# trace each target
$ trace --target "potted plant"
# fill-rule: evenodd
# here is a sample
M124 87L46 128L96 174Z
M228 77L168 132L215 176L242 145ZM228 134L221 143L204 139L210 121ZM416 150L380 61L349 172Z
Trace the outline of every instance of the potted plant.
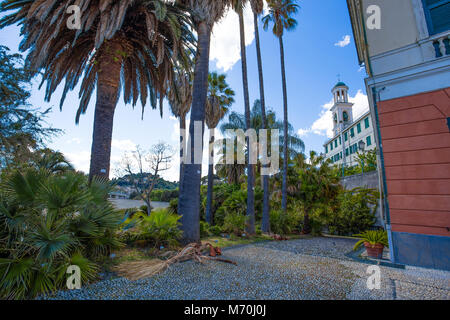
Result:
M361 239L355 244L353 251L359 249L364 243L368 256L374 258L381 259L384 247L388 247L388 239L386 231L382 230L373 231L369 230L359 234L353 235Z

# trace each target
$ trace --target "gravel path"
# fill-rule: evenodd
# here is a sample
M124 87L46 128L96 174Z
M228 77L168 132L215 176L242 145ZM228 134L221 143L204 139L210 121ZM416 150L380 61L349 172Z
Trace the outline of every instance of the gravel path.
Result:
M312 238L280 242L267 242L226 249L223 253L225 258L238 262L238 266L217 262L208 262L202 265L191 261L171 266L165 273L152 278L133 282L123 278L102 281L79 290L63 291L48 299L93 299L98 300L109 299L174 299L178 300L189 299L245 299L441 299L450 300L450 272L409 267L398 269L381 266L381 289L367 290L367 264L357 262L344 255L352 249L355 241L350 239L326 238Z

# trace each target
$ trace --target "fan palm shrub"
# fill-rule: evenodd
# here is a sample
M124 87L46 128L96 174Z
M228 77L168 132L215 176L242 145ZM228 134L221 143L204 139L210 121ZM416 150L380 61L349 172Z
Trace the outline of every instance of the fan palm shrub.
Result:
M0 298L17 299L32 298L40 294L45 294L64 287L68 265L76 265L81 268L82 284L95 279L99 268L95 262L113 249L122 246L114 234L119 225L121 217L106 199L111 189L110 183L95 177L89 186L87 177L82 174L71 171L55 174L47 169L28 168L21 171L15 170L2 177L0 193Z
M48 102L60 83L65 80L60 106L62 108L67 93L77 87L82 78L79 94L80 102L76 115L77 124L81 114L85 113L95 88L97 89L90 168L90 179L96 176L109 178L111 146L114 113L122 88L125 103L132 103L134 107L140 98L143 109L149 99L152 107L157 108L157 99L162 113L162 102L168 86L174 78L174 69L181 64L188 64L187 49L193 47L194 43L191 31L190 15L176 3L159 0L112 0L108 1L86 0L44 0L40 1L26 0L5 0L0 3L0 11L6 13L0 21L0 28L17 23L22 26L21 33L25 36L19 50L28 51L26 62L31 70L42 75L42 84L46 83L45 98ZM68 21L71 17L67 12L71 4L80 7L79 26L68 28Z

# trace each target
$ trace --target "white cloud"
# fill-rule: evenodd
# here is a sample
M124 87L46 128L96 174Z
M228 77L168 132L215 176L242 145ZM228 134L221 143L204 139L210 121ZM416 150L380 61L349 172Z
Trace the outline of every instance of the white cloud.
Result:
M112 142L112 148L121 151L131 151L135 149L136 148L136 144L133 141L129 140L121 140L113 139Z
M314 134L324 136L331 138L333 137L333 129L332 114L330 110L334 103L332 98L329 102L321 106L321 111L317 120L313 123L311 127L297 130L300 136L306 136L307 134L312 132ZM349 102L354 103L353 110L353 119L357 119L366 112L369 111L369 105L367 96L361 91L363 90L359 90L354 97L349 97Z
M74 153L64 153L65 156L69 161L75 168L77 170L87 173L89 172L90 160L90 152L88 151L80 151L82 152Z
M67 144L81 144L81 139L74 137L76 138L74 138L67 140Z
M297 132L300 137L306 137L311 131L311 129L299 129L298 132Z
M239 18L235 10L229 9L222 20L217 23L214 27L212 35L211 44L210 60L216 62L216 67L226 72L234 66L241 58L240 51L240 41ZM246 46L250 45L254 40L255 36L254 33L253 14L249 5L246 5L244 12L244 21Z
M341 41L339 41L333 45L340 47L345 47L350 44L351 39L350 35L345 35Z

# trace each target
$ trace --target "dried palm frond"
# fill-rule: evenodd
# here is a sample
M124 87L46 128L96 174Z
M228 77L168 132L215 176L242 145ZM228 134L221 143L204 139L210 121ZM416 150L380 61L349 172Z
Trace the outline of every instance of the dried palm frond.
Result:
M119 275L133 281L154 276L163 272L173 264L189 260L193 260L202 263L206 260L214 260L229 263L236 265L236 263L232 261L214 257L217 255L221 255L221 250L208 243L204 244L192 243L185 247L174 256L167 260L154 259L145 261L125 262L116 267L115 270ZM205 250L211 256L204 255Z

